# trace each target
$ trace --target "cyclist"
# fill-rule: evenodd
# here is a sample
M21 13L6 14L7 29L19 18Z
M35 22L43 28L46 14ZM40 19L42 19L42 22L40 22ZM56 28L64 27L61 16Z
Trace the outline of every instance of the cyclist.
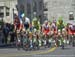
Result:
M36 17L34 17L34 20L33 18L32 23L33 29L40 30L40 23Z
M25 17L24 26L26 30L29 29L30 23L30 19L27 17Z
M50 27L47 20L46 20L42 26L42 29L43 35L49 35L50 31Z
M57 23L57 29L61 31L62 34L62 30L64 27L63 20L61 19L59 19Z
M42 28L43 36L45 37L44 40L45 45L44 43L45 47L48 46L49 42L49 38L50 32L50 24L49 26L47 19L42 26Z
M53 20L52 25L51 23L51 28L54 34L57 34L57 27L56 20Z

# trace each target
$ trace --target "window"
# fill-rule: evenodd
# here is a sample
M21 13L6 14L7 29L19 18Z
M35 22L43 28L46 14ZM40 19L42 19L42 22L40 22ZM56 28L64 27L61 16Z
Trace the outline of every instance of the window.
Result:
M69 16L69 20L74 20L74 18L73 14L70 14Z
M24 13L24 5L21 4L20 7L22 13Z
M73 12L71 12L73 11L69 12L69 20L74 20Z
M33 11L36 12L37 10L36 0L35 2L34 0L33 5Z
M44 11L48 11L48 10L47 6L48 2L45 2L44 5Z
M43 4L43 2L41 0L39 3L39 10L42 10Z
M0 13L0 17L3 17L4 14L2 13Z

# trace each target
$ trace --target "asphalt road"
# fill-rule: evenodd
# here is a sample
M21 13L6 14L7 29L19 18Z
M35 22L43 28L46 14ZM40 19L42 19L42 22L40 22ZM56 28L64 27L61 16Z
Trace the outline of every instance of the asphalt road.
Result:
M59 47L48 48L44 49L46 48L41 48L40 50L32 51L26 51L22 50L22 49L18 51L16 48L0 48L0 57L75 57L75 47L69 46L67 46L63 51L60 47L58 48Z

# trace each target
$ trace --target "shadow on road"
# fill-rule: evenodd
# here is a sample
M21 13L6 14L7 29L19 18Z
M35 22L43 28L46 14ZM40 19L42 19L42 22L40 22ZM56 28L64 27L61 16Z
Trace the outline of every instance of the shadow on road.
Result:
M70 50L70 48L66 48L68 47L65 48L61 50Z

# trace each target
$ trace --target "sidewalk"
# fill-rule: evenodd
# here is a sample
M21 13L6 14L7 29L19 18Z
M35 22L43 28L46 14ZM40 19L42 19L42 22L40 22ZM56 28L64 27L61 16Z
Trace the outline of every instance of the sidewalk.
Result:
M14 48L16 46L13 44L1 44L0 42L0 48Z

